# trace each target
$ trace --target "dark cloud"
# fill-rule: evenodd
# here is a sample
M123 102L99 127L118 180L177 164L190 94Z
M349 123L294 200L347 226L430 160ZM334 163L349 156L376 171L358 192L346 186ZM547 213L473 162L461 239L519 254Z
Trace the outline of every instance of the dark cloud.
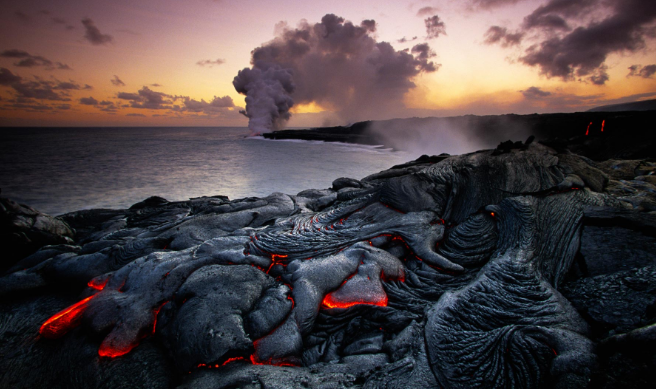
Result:
M428 6L426 7L424 7L418 10L417 15L419 17L423 17L436 14L436 13L438 10L437 8Z
M499 43L503 47L507 47L517 45L520 43L524 35L525 34L521 32L511 33L508 32L507 28L498 26L491 26L488 30L485 35L485 44L494 44Z
M0 53L0 57L8 58L21 59L13 64L14 66L21 67L35 67L42 66L49 70L72 70L69 66L60 62L54 62L41 56L32 55L25 51L14 49L6 50Z
M411 38L406 38L405 36L400 39L396 41L399 43L404 43L413 41L418 39L417 35Z
M153 91L146 86L142 87L137 93L127 93L123 92L116 94L119 99L131 101L129 106L132 108L145 109L163 109L170 108L170 105L175 98L176 97L159 92Z
M79 103L85 105L96 106L100 103L96 99L90 96L91 97L84 97L79 99Z
M113 102L109 101L104 101L104 100L98 103L98 107L100 108L100 111L108 112L112 113L117 111L118 110L118 106Z
M114 75L114 78L109 81L115 86L125 86L126 84L116 75Z
M37 77L30 81L27 81L5 68L0 68L0 85L9 87L13 89L17 97L22 98L43 100L64 101L70 101L68 94L67 83L63 83L59 81L51 81L43 80Z
M218 115L226 112L226 109L235 107L233 100L230 96L218 97L215 96L212 101L208 102L202 99L199 101L186 97L183 98L184 107L180 107L176 106L172 107L172 110L178 112L184 112L203 113L210 116Z
M197 63L196 64L200 66L205 66L212 67L216 65L220 65L226 62L222 59L211 60L207 59L209 60L203 60L197 61Z
M145 115L144 114L136 113L129 113L124 116L139 117L145 117Z
M16 66L21 67L31 67L44 66L52 69L53 62L41 56L30 56L19 61L13 64Z
M395 50L388 42L377 42L371 34L371 23L357 25L333 14L327 14L317 23L301 22L297 28L281 27L276 38L252 51L252 67L241 70L232 82L239 93L246 95L246 109L243 113L250 119L249 126L253 132L262 132L281 127L290 116L289 109L295 104L315 103L327 109L333 110L343 121L354 121L375 117L381 113L397 112L405 108L403 102L404 95L415 86L413 79L423 72L434 71L437 67L425 58L419 58L408 52Z
M53 107L45 104L37 103L14 103L9 105L5 105L5 107L11 108L19 110L24 110L28 112L45 112L52 111Z
M652 75L656 74L656 64L653 64L644 66L638 65L633 65L628 68L630 72L626 77L634 77L651 78Z
M373 33L374 32L376 31L377 25L375 20L363 20L360 25L363 28L368 31Z
M163 85L156 83L152 83L154 84L150 84L150 86L155 87L160 87Z
M56 91L52 83L48 81L37 80L37 81L22 82L11 85L11 86L21 97L30 98L41 100L66 101L71 101L67 94L64 92L60 93Z
M412 47L411 52L417 59L421 61L421 64L419 65L423 71L428 72L433 72L438 70L441 65L439 64L436 65L432 62L427 61L436 56L435 52L433 51L427 43L422 43L416 45Z
M597 85L603 85L608 79L606 60L609 55L635 52L644 48L647 40L655 37L654 23L656 19L656 1L650 0L549 0L525 18L521 28L516 34L526 34L530 32L537 38L538 42L526 48L519 59L520 63L539 69L540 73L548 77L560 78L565 81L576 80L585 80ZM514 41L506 39L508 32L496 26L486 32L486 44L498 43L510 47ZM595 17L590 16L591 11L595 11ZM521 40L521 35L516 38Z
M54 89L63 90L79 90L89 86L85 84L85 87L83 87L76 83L72 81L65 82L57 81L57 83L54 88Z
M601 1L599 0L550 0L542 5L530 14L524 18L523 26L525 29L536 28L556 29L569 30L570 28L566 18L577 18L588 12Z
M29 22L31 21L31 17L24 13L20 11L15 11L14 15L18 18L17 19L25 23Z
M427 33L427 39L433 39L438 37L441 35L446 35L446 31L444 22L437 16L439 15L434 15L424 20L425 25Z
M28 52L20 50L15 49L12 49L8 50L4 50L4 51L0 53L0 57L9 58L26 58L31 57L31 56Z
M18 75L14 75L12 72L5 68L0 68L0 85L5 86L10 86L15 84L21 82L22 78Z
M471 7L476 8L485 9L489 9L517 3L523 0L470 0L469 2Z
M70 110L71 106L70 104L63 104L55 106L55 109L60 110Z
M113 42L113 36L106 34L102 34L93 21L89 18L81 19L85 29L85 33L84 38L94 45L101 45Z
M532 86L532 87L527 88L526 90L522 90L520 91L524 96L525 97L529 99L534 99L543 98L551 95L553 93L546 91L544 91L537 87Z

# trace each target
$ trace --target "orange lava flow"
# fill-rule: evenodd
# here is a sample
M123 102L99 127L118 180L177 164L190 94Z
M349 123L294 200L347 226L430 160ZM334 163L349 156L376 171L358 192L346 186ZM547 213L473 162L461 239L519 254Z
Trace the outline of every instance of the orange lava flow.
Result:
M95 278L88 282L87 286L99 291L104 289L104 288L107 284L109 280L107 277L105 280L98 280Z
M602 121L601 132L605 131L604 130L605 122L605 120Z
M103 342L100 347L97 354L101 357L115 358L116 357L122 356L128 353L138 345L138 341L123 348L114 348L107 345Z
M588 136L589 134L589 129L592 124L592 122L590 122L587 127L585 135Z
M240 360L244 360L246 358L242 357L233 357L235 358L230 358L225 361L220 365L223 366L229 363Z
M88 308L88 303L95 295L88 297L77 303L54 315L44 322L39 331L40 335L46 338L53 339L59 338L66 334L71 329L79 325L84 311Z
M387 294L383 299L376 301L351 301L345 302L336 300L332 297L332 293L328 293L324 298L322 302L323 305L328 308L349 308L356 305L366 305L383 306L387 306L388 300Z

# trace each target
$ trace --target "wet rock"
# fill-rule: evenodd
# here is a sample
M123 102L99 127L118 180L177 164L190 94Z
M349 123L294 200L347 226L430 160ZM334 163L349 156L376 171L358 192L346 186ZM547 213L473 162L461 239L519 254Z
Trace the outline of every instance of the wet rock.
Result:
M73 244L74 231L69 225L62 221L40 212L30 207L19 204L9 199L0 197L0 245L3 249L2 261L0 261L0 274L4 272L11 267L19 260L33 253L40 248L47 245Z

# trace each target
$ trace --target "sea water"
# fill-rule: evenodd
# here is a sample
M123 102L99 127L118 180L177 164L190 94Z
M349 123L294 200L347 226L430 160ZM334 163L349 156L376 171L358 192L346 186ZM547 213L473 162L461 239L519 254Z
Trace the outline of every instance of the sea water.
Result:
M340 143L266 140L261 137L248 137L248 128L220 127L104 128L0 128L0 195L28 205L48 214L56 215L83 209L100 208L125 208L154 194L173 202L203 196L224 195L232 199L255 196L263 197L275 192L295 194L303 190L329 188L333 180L340 177L361 178L418 157L408 153L375 147Z

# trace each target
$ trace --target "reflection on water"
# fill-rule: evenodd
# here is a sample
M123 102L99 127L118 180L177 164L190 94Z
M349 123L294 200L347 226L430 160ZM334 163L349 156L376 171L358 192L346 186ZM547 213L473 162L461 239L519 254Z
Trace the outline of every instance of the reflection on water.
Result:
M293 194L308 188L328 188L336 177L360 178L417 157L413 155L373 147L319 142L271 141L260 138L243 138L249 131L245 128L193 128L56 128L0 129L0 184L2 195L54 215L81 209L98 208L124 208L155 194L170 200L183 200L193 197L217 195L228 195L231 199L252 196L262 197L276 191Z

